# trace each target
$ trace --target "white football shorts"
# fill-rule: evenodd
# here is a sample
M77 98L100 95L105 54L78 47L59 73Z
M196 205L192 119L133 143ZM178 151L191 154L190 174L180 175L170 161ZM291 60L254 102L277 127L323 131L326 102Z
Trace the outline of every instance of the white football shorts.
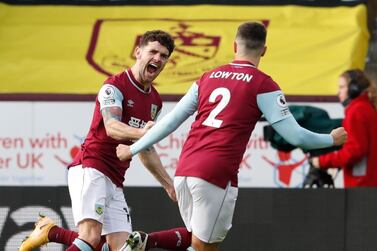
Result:
M194 177L188 177L176 176L174 179L174 184L176 192L180 213L187 229L193 233L199 239L207 243L213 243L222 242L232 226L232 220L238 193L238 187L232 187L229 183L225 190L202 179Z
M117 187L109 178L99 171L93 168L83 168L81 164L70 168L68 172L68 186L71 199L73 216L75 225L77 226L79 222L85 219L92 219L102 223L102 235L105 235L116 232L132 232L132 226L130 214L123 192L122 188Z

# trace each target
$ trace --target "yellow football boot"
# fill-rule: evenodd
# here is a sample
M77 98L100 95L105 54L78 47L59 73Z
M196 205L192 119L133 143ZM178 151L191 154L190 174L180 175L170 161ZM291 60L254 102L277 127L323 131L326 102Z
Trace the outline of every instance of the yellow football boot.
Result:
M24 239L19 249L19 251L30 251L41 246L46 244L49 242L48 238L48 234L51 228L57 225L55 223L53 220L46 216L40 215L38 220L35 224L35 227L33 231L29 236Z

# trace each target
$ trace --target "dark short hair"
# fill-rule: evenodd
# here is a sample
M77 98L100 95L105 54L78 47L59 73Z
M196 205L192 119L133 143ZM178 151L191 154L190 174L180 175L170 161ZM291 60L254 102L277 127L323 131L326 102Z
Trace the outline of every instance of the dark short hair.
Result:
M265 45L267 32L265 27L263 24L256 22L248 22L241 24L238 28L236 38L240 39L245 42L245 47L250 50L255 50L262 49Z
M160 44L167 48L169 52L169 57L173 51L175 46L173 37L168 33L161 30L152 30L144 33L140 40L140 42L139 46L142 47L146 45L150 42L158 41Z

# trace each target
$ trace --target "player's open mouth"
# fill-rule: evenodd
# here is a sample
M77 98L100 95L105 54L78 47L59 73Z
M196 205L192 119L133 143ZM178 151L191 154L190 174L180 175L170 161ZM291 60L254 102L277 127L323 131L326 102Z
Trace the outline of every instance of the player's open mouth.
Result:
M156 73L158 69L158 65L153 63L149 64L148 63L147 69L148 73L152 74Z

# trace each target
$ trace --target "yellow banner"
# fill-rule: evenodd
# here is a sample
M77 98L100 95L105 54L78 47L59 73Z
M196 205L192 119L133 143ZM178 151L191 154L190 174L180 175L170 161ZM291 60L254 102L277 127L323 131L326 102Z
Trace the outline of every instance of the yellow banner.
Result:
M0 93L44 93L95 94L107 76L121 71L134 63L133 50L139 36L147 30L162 29L171 33L176 39L177 47L165 69L156 80L156 85L161 94L183 94L191 84L196 79L205 71L219 65L227 63L233 59L233 41L237 26L244 21L254 20L263 22L267 25L268 33L267 42L268 50L259 67L277 81L287 95L335 95L337 88L337 77L344 70L355 67L364 68L369 36L366 23L366 10L365 6L327 8L295 6L229 6L209 5L187 6L111 6L107 7L89 6L15 6L0 4Z

